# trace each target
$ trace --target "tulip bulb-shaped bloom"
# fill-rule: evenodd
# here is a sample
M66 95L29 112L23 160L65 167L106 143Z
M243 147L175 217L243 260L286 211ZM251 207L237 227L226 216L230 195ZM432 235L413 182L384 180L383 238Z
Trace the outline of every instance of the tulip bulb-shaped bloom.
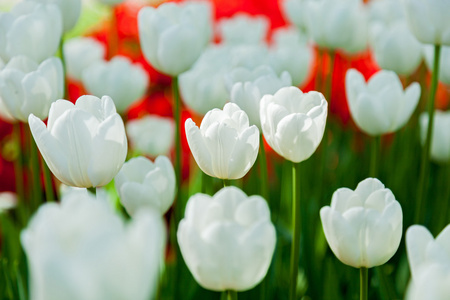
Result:
M30 299L37 300L119 300L123 299L146 300L151 298L156 290L160 263L163 253L165 238L163 222L159 214L149 211L142 212L126 224L109 206L107 202L86 197L73 197L62 201L62 204L50 203L42 205L30 221L27 228L21 233L21 242L27 256L29 269L30 291Z
M220 35L223 43L232 45L233 44L253 44L264 43L267 33L269 25L269 21L267 17L263 16L254 16L248 15L244 13L236 13L232 18L219 20L218 26Z
M108 62L104 61L99 61L84 70L82 74L82 81L88 92L98 97L105 95L109 95L114 101L116 108L119 113L124 113L131 104L143 96L148 86L148 76L141 66L133 65L129 58L122 56L116 56Z
M123 165L127 152L127 141L123 121L116 112L113 101L110 97L105 96L100 99L94 96L82 96L77 100L75 105L65 100L58 100L51 105L47 126L38 118L31 114L28 120L32 134L41 153L50 169L57 178L66 185L81 187L95 187L105 185L111 181Z
M76 37L78 38L73 38L64 43L64 52L67 71L68 76L80 81L82 78L82 74L84 70L98 61L102 61L105 56L105 48L103 44L92 38L84 37Z
M60 10L62 18L62 26L63 32L68 32L74 27L78 20L81 12L81 0L27 0L45 4L56 4Z
M433 127L431 147L430 152L430 158L434 161L440 163L446 163L450 162L450 111L444 112L436 109L434 116L434 123ZM429 120L427 112L423 112L420 117L421 137L422 144L424 144L428 127L428 122Z
M242 109L246 112L249 118L250 124L255 125L261 130L260 113L259 115L260 107L260 102L263 96L268 94L272 95L283 87L291 86L291 78L288 72L283 72L279 78L272 68L266 66L262 66L257 69L263 68L264 71L260 72L254 72L257 74L255 78L234 83L231 90L230 97L230 101L237 104Z
M306 31L307 24L306 23L306 15L307 13L305 7L306 9L307 4L304 3L307 1L301 0L285 0L283 1L282 2L282 11L286 18L290 23L295 25L298 28L303 31Z
M27 1L17 3L9 13L0 13L0 57L7 62L11 58L18 55L23 55L27 56L35 61L40 62L54 55L59 45L62 33L62 20L60 11L56 5L52 4L48 5Z
M450 86L450 45L441 47L439 63L439 80L445 84ZM425 45L423 50L426 64L429 69L433 72L433 68L434 56L433 46L429 45Z
M222 110L218 109L214 109L208 112L203 119L199 129L191 119L187 119L185 123L185 127L187 139L190 149L200 169L208 175L222 179L239 179L246 175L255 162L259 149L259 130L255 125L249 126L249 122L247 114L234 103L227 103Z
M148 115L138 119L129 120L126 124L126 129L130 143L136 152L154 157L161 155L168 155L174 143L175 127L173 119L154 115Z
M121 3L125 1L126 0L96 0L103 4L113 6Z
M296 87L284 87L273 95L266 95L261 99L260 115L261 125L264 137L271 148L286 159L296 163L306 160L314 153L321 141L324 133L326 122L328 104L322 94L314 91L304 94L301 90Z
M15 193L9 192L0 192L0 214L1 214L7 210L14 208L17 204L17 196Z
M402 209L390 189L385 188L379 180L374 178L368 178L359 183L354 191L347 188L339 188L332 196L331 206L326 206L319 210L325 236L331 249L340 261L355 268L368 268L384 264L394 255L398 248L402 234Z
M186 208L185 217L181 221L178 228L177 237L182 255L189 269L198 283L204 288L217 291L231 290L242 291L250 289L258 284L266 274L272 258L276 242L275 228L270 220L270 211L265 200L259 196L253 196L249 197L237 187L224 187L212 197L204 194L196 194L189 199Z
M433 237L426 227L419 225L414 225L409 227L406 233L406 246L409 264L413 281L419 275L423 267L430 264L435 264L450 268L450 225L447 225L435 239Z
M188 70L198 58L203 50L210 41L212 31L211 18L211 9L207 2L184 2L179 4L171 3L163 3L157 8L149 7L145 7L140 10L138 17L139 36L142 50L146 59L158 70L166 74L173 76L177 76L181 73Z
M158 156L154 163L144 157L139 157L133 158L126 162L115 178L115 185L119 195L121 202L127 211L131 216L135 216L138 211L144 208L152 209L163 215L167 211L174 201L176 185L175 178L175 174L171 161L165 156Z
M447 300L450 294L450 269L448 266L444 266L437 264L427 264L426 266L422 267L420 271L413 280L411 280L408 288L405 300L421 300L425 299L442 300Z
M63 96L64 84L62 64L59 58L50 58L42 62L40 65L31 59L25 56L16 56L10 60L8 64L0 72L0 96L9 113L16 119L27 123L29 114L33 114L42 119L47 118L50 107L52 103Z
M352 117L358 127L367 134L374 136L395 132L406 124L416 107L420 97L420 85L415 82L411 84L403 91L402 83L394 72L382 70L373 75L367 83L362 74L354 69L349 69L346 74L346 93L349 106Z
M448 17L450 10L450 2L445 0L404 0L403 3L404 3L406 18L411 31L421 43L440 45L450 45L450 18Z

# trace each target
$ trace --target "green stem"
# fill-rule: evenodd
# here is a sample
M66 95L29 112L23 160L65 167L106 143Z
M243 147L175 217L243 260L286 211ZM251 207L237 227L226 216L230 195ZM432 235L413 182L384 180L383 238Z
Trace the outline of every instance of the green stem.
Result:
M55 196L53 192L53 188L52 177L49 169L44 159L41 156L41 164L44 176L44 184L45 188L46 200L47 202L51 202L56 200Z
M32 200L33 198L32 211L38 208L41 202L42 192L42 188L40 179L40 175L39 156L37 146L32 135L30 131L28 131L29 138L30 142L30 163L32 179Z
M87 188L88 192L89 192L95 196L96 196L97 192L96 187L89 187L91 188Z
M328 53L329 55L330 60L329 65L329 69L327 73L324 90L324 96L327 101L328 101L328 106L330 110L331 108L332 84L332 77L334 69L335 54L333 50Z
M318 47L317 50L317 56L316 60L317 64L317 75L315 78L315 90L317 91L321 91L322 89L322 85L323 69L322 67L323 53L322 49Z
M237 292L233 290L229 290L224 292L227 293L227 300L236 300L238 299Z
M378 176L378 164L379 160L380 142L381 138L380 136L376 136L371 138L371 152L370 169L369 173L371 178L377 178Z
M259 162L260 176L261 193L262 197L266 200L270 207L269 191L268 182L267 158L265 150L263 135L261 133L260 138L260 152L258 158Z
M367 300L368 298L368 269L364 267L361 267L360 270L360 300Z
M293 163L292 166L292 224L293 234L291 246L290 271L290 299L292 300L296 299L297 283L298 272L299 258L299 254L301 226L300 220L301 214L301 207L299 189L299 169L300 163Z
M182 179L181 175L182 169L181 150L181 100L179 95L178 84L178 77L172 77L172 92L174 103L174 117L176 126L175 149L176 153L175 160L175 168L177 187L178 185L177 194L177 202L175 215L176 219L176 227L181 217L182 208L181 193Z
M62 66L63 68L63 69L64 89L63 94L64 99L68 99L68 89L67 74L67 70L65 57L64 50L64 40L62 35L60 42L59 48Z
M18 196L19 203L22 203L25 198L24 193L23 169L23 155L21 137L21 127L20 122L16 122L13 126L13 130L14 138L15 139L18 146L17 149L17 156L14 161L15 182L16 186L16 192Z
M223 186L226 187L230 186L231 185L231 181L227 179L223 179Z
M421 213L424 209L423 204L423 200L425 197L427 190L427 183L428 175L430 150L434 120L435 104L435 98L438 80L439 72L439 63L441 47L440 45L435 45L434 56L434 63L432 76L432 80L429 100L428 98L427 109L429 118L426 138L424 147L422 152L420 172L416 207L414 223L419 224L422 222L422 217Z

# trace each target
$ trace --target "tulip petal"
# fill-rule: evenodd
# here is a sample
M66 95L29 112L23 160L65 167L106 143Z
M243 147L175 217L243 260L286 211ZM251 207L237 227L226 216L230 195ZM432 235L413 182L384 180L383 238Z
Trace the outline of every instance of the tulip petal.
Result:
M201 134L200 130L190 118L186 120L185 125L186 136L190 149L195 160L202 171L211 176L215 176L213 171L211 155L202 134Z
M245 130L238 138L234 148L231 153L228 162L228 179L238 179L244 177L253 165L256 160L258 153L260 140L259 137L259 129L254 125Z
M418 270L425 261L426 257L426 249L429 244L434 241L433 237L429 231L423 226L419 225L411 225L406 232L406 244L407 254L412 276L415 279L418 275Z

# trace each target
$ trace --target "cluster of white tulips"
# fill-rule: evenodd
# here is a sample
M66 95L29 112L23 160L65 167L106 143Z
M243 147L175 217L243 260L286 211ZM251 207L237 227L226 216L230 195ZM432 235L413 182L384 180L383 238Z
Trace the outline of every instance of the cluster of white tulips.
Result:
M286 0L278 3L292 26L271 30L268 18L240 13L214 22L214 1L184 1L142 5L136 18L140 48L147 63L159 72L171 77L173 118L150 114L128 120L127 111L151 92L152 80L143 66L120 54L106 58L106 46L91 37L63 38L76 25L82 11L82 0L27 0L14 4L9 12L0 12L0 119L12 124L18 155L15 171L16 193L0 192L0 299L40 300L215 299L215 293L185 291L182 282L191 276L205 290L222 293L223 299L286 299L354 297L352 285L339 285L339 275L358 282L352 271L335 272L340 266L330 252L342 263L360 270L360 300L396 297L411 299L448 299L450 295L450 229L449 224L450 191L447 171L450 160L450 111L435 110L437 84L450 85L450 0L319 0ZM349 65L344 79L346 99L353 122L370 145L368 154L352 163L358 174L339 169L353 152L340 123L332 118L333 74L336 55L350 58L369 50L379 69L370 76ZM415 145L404 139L396 155L420 153L420 163L405 161L413 174L408 180L392 180L381 171L401 174L397 156L387 165L385 136L410 130ZM300 89L313 75L314 60L325 52L330 57L324 77L325 91L318 82L310 92ZM67 96L67 78L81 82L86 94L71 103ZM393 287L394 272L381 267L398 253L393 266L403 271L403 287ZM183 175L183 135L193 158L189 178ZM425 60L432 73L430 88L416 76L418 68L425 68ZM429 195L442 195L442 213L429 217L438 211ZM407 195L414 199L395 199L403 185L416 191ZM124 1L98 0L107 11ZM326 178L348 183L355 190L337 185ZM182 118L183 109L189 111L191 118ZM258 296L244 292L258 289ZM429 193L435 186L443 191ZM431 96L422 100L427 89Z

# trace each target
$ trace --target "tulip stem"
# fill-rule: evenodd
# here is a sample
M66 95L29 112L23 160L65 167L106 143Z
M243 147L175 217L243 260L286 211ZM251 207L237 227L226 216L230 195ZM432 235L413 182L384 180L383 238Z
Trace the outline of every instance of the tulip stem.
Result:
M224 179L223 180L223 186L226 187L230 186L231 184L230 180Z
M269 191L268 186L268 177L267 160L266 151L265 153L264 139L262 134L260 134L260 151L258 159L259 159L260 176L261 182L261 194L266 200L270 207Z
M21 204L24 199L24 192L23 169L23 155L21 137L21 127L20 122L16 122L13 126L13 132L17 145L17 156L14 160L15 183L16 187L16 192L18 196L19 202Z
M46 199L47 202L51 202L55 200L55 196L53 192L53 186L51 174L49 169L44 159L41 156L41 164L44 176L44 185L45 189Z
M371 143L371 152L370 169L369 173L371 178L377 178L378 174L378 159L380 148L381 137L380 136L376 136L372 138Z
M364 267L361 267L360 270L360 300L367 300L368 298L368 269Z
M414 223L419 224L421 223L421 213L423 210L423 200L425 196L427 189L427 184L429 164L430 148L432 140L432 134L434 121L435 103L435 96L437 87L439 71L439 63L441 47L440 45L435 45L434 52L434 59L432 76L432 80L429 99L428 98L427 109L429 118L426 138L424 147L422 152L420 172L417 200L416 206Z
M60 45L59 45L61 61L63 70L64 89L63 94L64 99L68 99L68 92L67 73L67 69L64 51L64 42L63 35L60 40Z
M33 200L32 211L36 209L39 205L41 201L42 192L42 188L40 178L39 153L38 153L37 146L32 135L30 131L28 131L30 143L29 142L30 150L30 163L32 179L32 188Z
M176 216L176 226L181 218L182 207L181 196L181 185L182 187L181 178L181 173L182 169L181 160L181 134L180 130L181 126L181 115L180 106L181 106L179 93L178 86L178 77L172 77L172 92L174 103L174 117L176 125L175 149L176 151L175 161L176 183L178 187L177 191L177 195Z
M299 260L299 254L301 225L300 221L301 213L301 207L299 191L299 175L299 169L300 163L293 163L292 166L292 224L293 234L291 246L290 271L291 280L290 281L290 299L292 300L296 299L297 285L298 270Z
M227 295L226 299L229 300L236 300L238 299L237 292L233 290L227 290L229 291L225 291L225 292Z
M93 195L96 196L97 193L96 188L97 187L89 187L91 188L87 188L88 192L89 192Z

